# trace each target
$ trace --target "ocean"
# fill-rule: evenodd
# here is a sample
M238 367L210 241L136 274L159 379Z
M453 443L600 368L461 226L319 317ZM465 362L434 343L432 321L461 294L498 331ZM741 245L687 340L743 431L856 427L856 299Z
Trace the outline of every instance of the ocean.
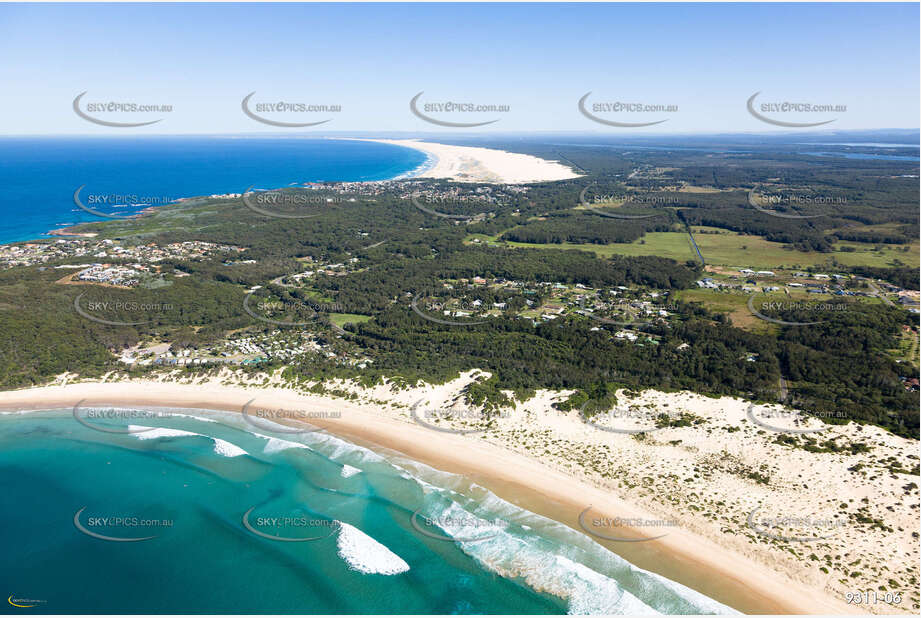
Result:
M684 586L634 566L571 528L517 507L468 480L392 454L380 454L320 431L292 434L289 429L260 420L258 428L240 414L201 410L82 409L0 414L0 577L12 602L34 606L25 611L4 604L9 613L115 613L542 614L735 613L728 608Z
M105 204L91 206L107 214L130 215L150 205L162 205L183 197L244 192L249 186L266 189L317 181L368 181L389 179L406 175L426 164L426 154L413 149L383 143L311 138L219 136L199 137L0 137L0 244L43 238L48 231L77 223L103 220L75 206L74 191L85 185L80 195L84 203L92 196L118 196L115 209Z

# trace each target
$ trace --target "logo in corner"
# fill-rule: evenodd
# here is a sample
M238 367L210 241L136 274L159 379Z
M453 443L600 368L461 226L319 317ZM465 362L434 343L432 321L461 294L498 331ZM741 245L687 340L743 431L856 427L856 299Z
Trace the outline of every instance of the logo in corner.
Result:
M14 597L14 595L10 595L8 598L8 603L12 606L20 608L29 608L36 607L38 604L47 603L47 601L38 599L30 599Z

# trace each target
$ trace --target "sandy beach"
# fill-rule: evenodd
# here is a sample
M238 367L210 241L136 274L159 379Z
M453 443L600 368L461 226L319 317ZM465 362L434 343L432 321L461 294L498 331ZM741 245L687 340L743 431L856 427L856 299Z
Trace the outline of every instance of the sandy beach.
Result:
M534 156L487 148L447 145L411 139L369 139L360 141L371 141L407 147L422 151L433 160L433 164L416 178L448 179L460 182L473 182L497 184L520 184L563 180L580 177L569 167L556 161L549 161Z
M352 401L290 390L275 375L244 378L225 370L218 375L183 380L164 374L153 380L130 382L112 375L106 382L80 382L0 393L0 410L67 408L77 404L198 408L239 412L247 401L304 414L339 412L338 418L325 418L314 423L335 434L371 448L388 449L443 470L465 475L512 503L579 529L579 514L591 505L591 517L660 520L666 516L679 522L663 538L642 542L597 541L637 565L689 586L745 613L865 613L869 608L845 604L840 585L806 576L816 569L799 553L825 553L812 545L795 548L797 559L792 560L788 549L746 539L744 513L739 528L726 535L726 521L710 522L698 506L695 514L679 491L662 503L629 488L657 468L680 480L709 441L717 453L726 445L696 428L680 427L650 434L656 444L651 447L629 436L593 431L573 415L551 410L548 404L560 395L543 391L501 420L499 430L465 435L434 430L414 422L409 408L420 401L443 409L457 404L459 389L480 374L470 372L444 385L397 389L382 384L369 390L342 383L335 388L351 388L358 398ZM710 477L703 486L688 477L685 492L699 495L699 504L722 497L724 510L732 510L736 491L753 505L785 504L787 487L778 481L778 489L737 487L727 479ZM745 415L743 402L727 398L716 400L688 393L668 394L649 391L647 402L660 405L682 404L700 414ZM815 458L810 467L797 460L798 454L780 463L809 474L812 487L833 479L815 478L839 473ZM615 474L593 475L592 449L601 446L608 463L620 466ZM909 584L895 570L899 561L908 561L910 550L889 548L888 575ZM836 541L849 544L862 535L867 546L881 542L874 534L844 532ZM541 443L523 435L530 432L555 438L556 452L548 456ZM626 527L617 529L626 538L648 538L649 530ZM690 465L674 442L680 434L692 456ZM874 610L880 613L906 613L910 605L907 598L903 607ZM727 437L746 450L745 435L732 434ZM809 509L802 498L788 509ZM883 436L894 448L903 446L897 438ZM855 495L865 495L869 485L854 488ZM791 487L793 493L810 496L799 487ZM657 454L675 450L670 460ZM756 458L773 456L764 451L755 453Z

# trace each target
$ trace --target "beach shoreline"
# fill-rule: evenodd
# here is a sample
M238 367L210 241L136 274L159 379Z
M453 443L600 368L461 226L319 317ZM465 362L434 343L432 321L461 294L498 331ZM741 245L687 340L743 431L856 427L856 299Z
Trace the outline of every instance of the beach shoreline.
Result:
M393 145L414 149L426 154L429 160L404 178L434 179L493 184L526 184L574 179L581 177L568 166L558 161L550 161L533 156L490 148L451 145L413 139L342 138Z
M415 168L382 181L366 181L371 182L382 182L419 179L443 179L461 182L476 182L494 184L524 184L571 179L581 177L565 164L528 155L513 153L491 148L456 146L423 141L416 139L326 138L331 140L372 142L399 146L413 149L426 154L426 161ZM46 241L57 238L70 239L97 237L99 233L76 231L83 225L105 221L101 219L97 221L85 221L47 230L29 239L5 242L0 244L11 244ZM188 200L198 199L207 196L189 196L178 198L168 204L147 207L122 219L142 218L165 206L174 206Z
M203 386L138 380L129 382L84 382L3 392L0 398L0 410L43 410L98 405L196 409L240 412L248 401L295 413L339 411L339 418L319 418L310 423L359 445L392 452L445 471L464 475L511 503L560 522L579 532L578 515L589 505L594 515L628 519L653 519L657 516L581 479L563 473L535 459L471 437L435 431L413 423L394 419L370 406L318 395L303 395L279 388L256 388L210 384ZM595 540L637 566L655 572L745 613L772 614L827 613L859 613L857 609L821 590L810 588L691 531L678 528L660 539L639 543ZM627 537L644 537L642 530L625 531Z
M378 182L418 179L445 179L460 182L477 182L495 184L522 184L570 179L581 177L569 167L557 161L550 161L529 155L508 152L491 148L456 146L423 141L416 139L326 138L331 140L372 142L393 145L414 149L427 155L425 162L413 169L399 174L384 181L367 181ZM88 221L49 230L43 233L48 238L93 238L99 234L93 232L82 233L74 230L83 225L96 222ZM187 200L198 199L204 196L186 196L160 206L148 207L123 219L141 218L150 214L163 206L175 205ZM41 235L31 239L0 244L10 244L48 240Z

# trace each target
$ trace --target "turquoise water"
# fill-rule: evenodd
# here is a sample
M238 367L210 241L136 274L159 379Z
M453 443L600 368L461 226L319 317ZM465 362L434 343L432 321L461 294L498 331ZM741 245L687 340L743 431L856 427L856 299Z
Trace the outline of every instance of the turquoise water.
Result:
M94 205L99 211L122 216L134 214L148 205L162 205L183 197L244 192L249 186L265 189L318 181L365 181L384 180L404 175L426 163L427 155L414 149L373 142L282 137L179 136L133 137L34 137L26 138L0 137L0 244L42 238L47 231L76 223L103 220L75 206L73 192L85 185L80 197L113 195L126 196L117 209Z
M0 416L0 579L13 599L28 600L37 607L22 611L6 604L6 612L75 613L450 613L731 613L727 608L676 583L637 568L570 528L513 506L467 480L393 455L381 455L322 432L292 434L254 429L233 413L163 410L161 417L120 420L85 419L92 411L80 410L85 425L74 420L72 409ZM120 431L130 427L135 433L108 433L90 427Z

